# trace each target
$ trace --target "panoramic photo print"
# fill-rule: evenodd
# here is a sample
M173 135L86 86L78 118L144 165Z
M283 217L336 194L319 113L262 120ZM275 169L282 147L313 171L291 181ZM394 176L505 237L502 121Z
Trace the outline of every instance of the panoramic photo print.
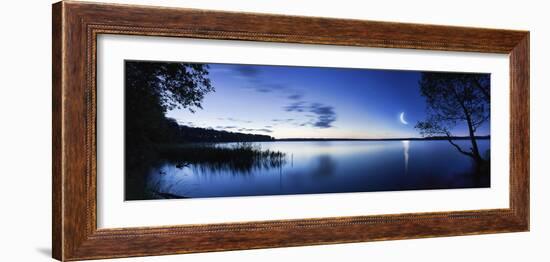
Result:
M125 200L134 200L337 193L490 187L490 74L317 67L143 61L127 60L125 64L125 132Z

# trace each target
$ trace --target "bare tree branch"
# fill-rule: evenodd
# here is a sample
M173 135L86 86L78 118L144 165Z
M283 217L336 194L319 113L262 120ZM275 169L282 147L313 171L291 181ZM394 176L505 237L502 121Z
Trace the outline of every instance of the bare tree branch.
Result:
M474 155L473 153L464 151L460 146L453 142L452 138L450 134L451 133L446 133L447 139L450 143L452 145L461 153L470 157L474 157Z

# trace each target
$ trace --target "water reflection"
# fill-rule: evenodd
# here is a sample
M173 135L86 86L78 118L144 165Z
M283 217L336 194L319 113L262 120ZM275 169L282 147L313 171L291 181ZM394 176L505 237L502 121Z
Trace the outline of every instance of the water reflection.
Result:
M404 154L405 170L405 174L409 173L408 172L409 155L409 151L410 141L406 140L404 140L403 142L402 140Z
M244 158L234 156L233 153L225 150L219 151L214 159L208 158L213 149L193 149L186 153L178 152L160 159L157 165L149 168L144 194L137 199L168 198L187 198L233 196L244 196L323 193L384 191L424 189L488 187L489 182L472 179L475 170L470 159L459 153L446 141L415 141L412 147L410 141L328 141L326 142L262 142L257 145L262 151L271 153L257 153ZM489 149L489 140L483 140L478 142L481 150ZM222 148L233 147L226 143ZM467 141L457 141L466 145ZM228 160L237 162L226 164ZM262 155L268 158L257 157Z
M315 168L311 170L311 174L314 176L318 176L323 177L332 176L334 173L336 169L336 164L335 162L330 155L320 155L317 160L318 164Z
M188 168L195 169L195 173L209 174L224 173L229 171L234 175L248 174L266 169L278 168L286 164L287 160L286 154L279 151L275 151L267 149L262 149L260 143L255 143L244 142L240 143L201 144L199 144L176 147L162 148L161 158L173 164L179 169Z

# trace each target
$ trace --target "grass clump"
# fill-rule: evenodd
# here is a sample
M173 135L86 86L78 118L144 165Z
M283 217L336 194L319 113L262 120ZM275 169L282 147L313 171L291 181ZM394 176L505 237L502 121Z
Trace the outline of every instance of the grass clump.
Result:
M199 144L172 146L163 146L160 150L161 157L174 163L179 168L193 165L202 168L206 168L212 171L230 170L231 171L247 173L255 169L266 168L277 168L283 166L285 162L285 153L269 150L262 150L259 145L249 142L238 142L240 143L222 144Z

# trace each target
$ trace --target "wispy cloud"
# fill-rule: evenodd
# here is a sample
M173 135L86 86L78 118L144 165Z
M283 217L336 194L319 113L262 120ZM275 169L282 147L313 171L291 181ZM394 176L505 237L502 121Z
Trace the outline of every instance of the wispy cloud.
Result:
M290 103L282 107L285 112L305 113L304 117L310 119L306 121L300 120L296 121L294 118L280 119L272 119L273 126L281 124L290 123L296 126L310 126L318 128L328 128L332 127L332 123L336 120L336 113L334 107L329 105L313 101L305 101L302 90L294 88L283 83L279 79L273 78L267 78L261 67L256 66L240 65L232 68L238 77L246 80L244 86L261 93L266 93L277 92L285 97ZM226 118L226 120L245 123L233 118ZM255 131L259 131L262 129L256 129ZM269 132L264 130L262 132ZM265 129L270 131L270 129Z
M297 101L299 102L294 102L284 107L284 110L288 112L297 112L301 113L305 112L312 113L305 116L315 116L315 121L310 121L300 124L300 126L304 126L309 125L319 128L328 128L332 127L332 123L336 120L336 115L334 107L320 103L316 102L311 103L307 103L304 101Z
M226 121L242 123L251 123L254 122L250 120L246 120L232 117L225 117L227 118L221 117L219 117L215 119L218 119L216 120Z
M294 118L289 118L285 119L273 119L270 121L277 123L287 122L291 122L295 120Z
M260 68L254 66L240 65L233 68L234 71L238 77L243 79L247 81L244 87L253 89L258 92L265 93L275 92L277 91L289 89L286 85L276 81L269 81L262 77L262 72Z
M234 67L235 71L237 72L244 77L252 78L260 75L260 70L256 67L252 66L240 65Z
M294 93L296 94L292 94L286 97L289 99L292 100L300 100L304 97L303 96L302 94Z
M284 110L288 112L303 112L307 110L307 107L306 102L302 101L298 101L296 102L292 102L291 104L284 106Z
M238 131L241 132L257 132L270 133L274 132L270 129L264 128L257 129L251 128L239 128Z
M216 129L233 129L237 128L237 126L216 126Z

